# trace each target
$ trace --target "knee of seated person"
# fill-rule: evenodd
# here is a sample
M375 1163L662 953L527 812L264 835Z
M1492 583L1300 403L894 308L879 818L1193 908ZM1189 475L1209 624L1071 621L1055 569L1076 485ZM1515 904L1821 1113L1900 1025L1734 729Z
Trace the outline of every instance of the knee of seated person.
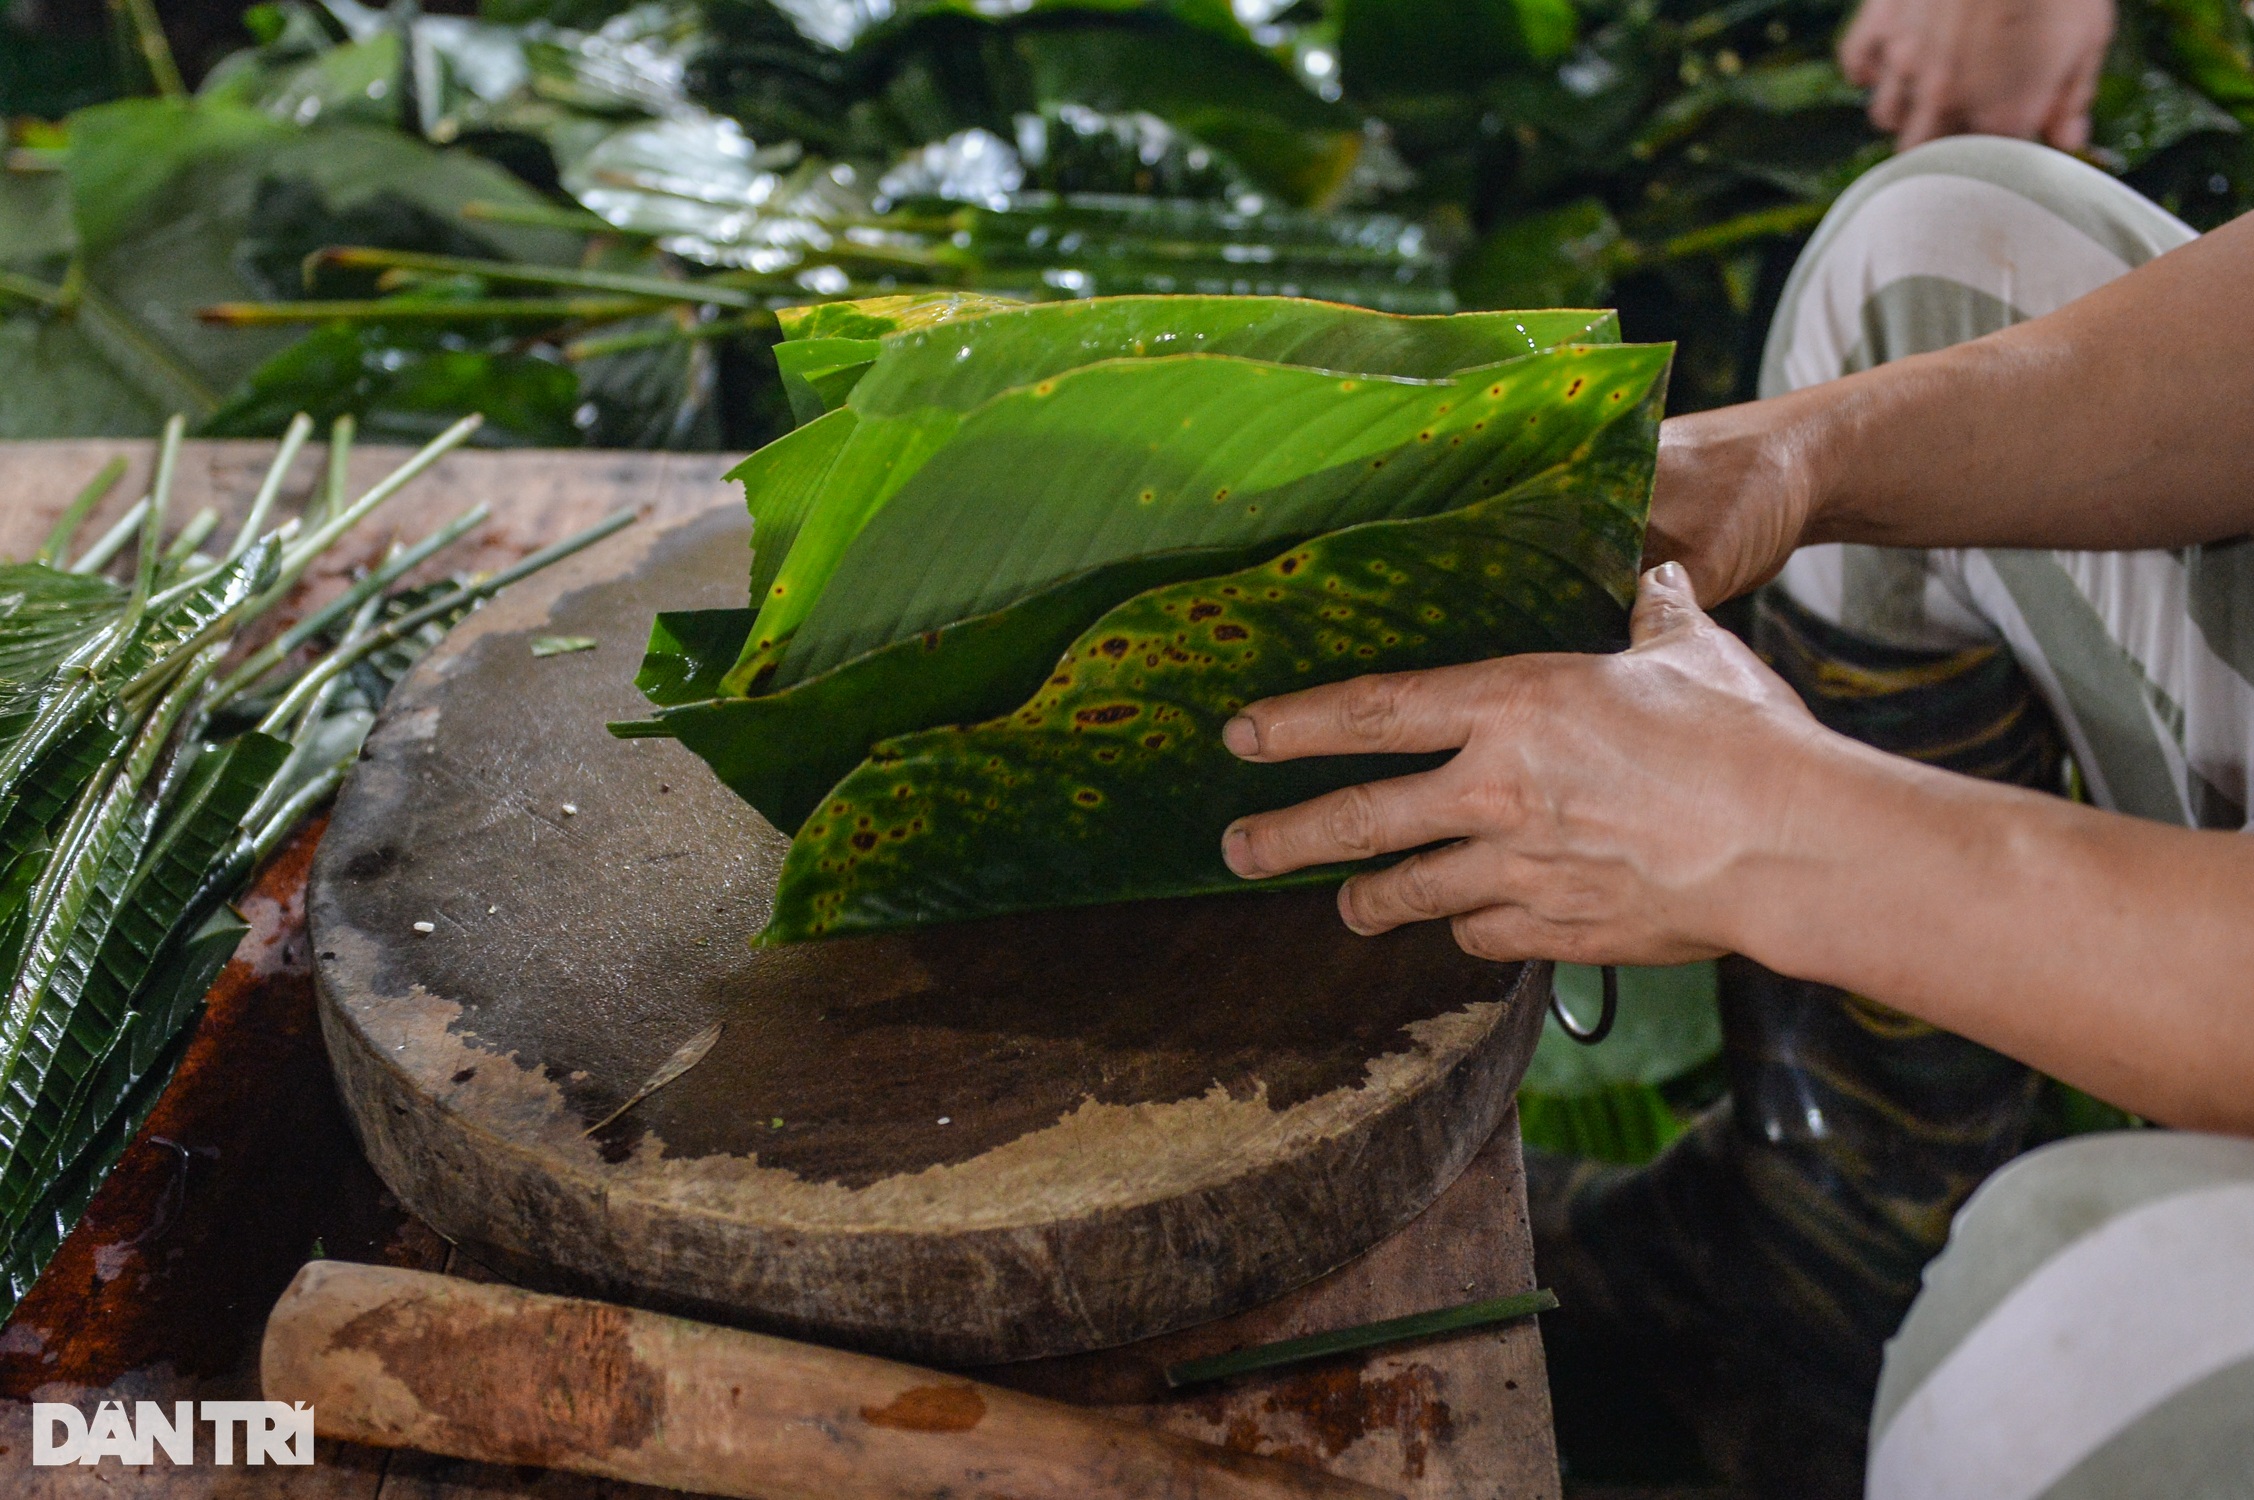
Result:
M2117 1218L2163 1198L2225 1184L2254 1183L2254 1139L2160 1130L2098 1132L2051 1143L2018 1157L1989 1177L1956 1213L1945 1250L1926 1270L1923 1291L1909 1321L1955 1323L1966 1312L1988 1309L2003 1292L2050 1257Z
M2108 1188L2135 1175L2156 1141L2167 1139L2159 1132L2129 1130L2094 1133L2052 1142L2020 1155L1989 1177L1963 1205L1952 1225L1949 1248L1976 1253L1998 1235L2035 1236L2059 1247L2090 1231L2121 1210Z
M2010 180L2030 174L2046 174L2060 164L2084 165L2072 156L2031 140L1991 135L1957 135L1936 139L1897 154L1874 167L1857 181L1882 184L1910 176L1939 174Z

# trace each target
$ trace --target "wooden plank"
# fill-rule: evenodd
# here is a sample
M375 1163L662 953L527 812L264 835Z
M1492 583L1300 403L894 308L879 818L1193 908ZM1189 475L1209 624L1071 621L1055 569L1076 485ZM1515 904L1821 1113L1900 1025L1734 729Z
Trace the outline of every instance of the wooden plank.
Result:
M1245 1451L1290 1457L1424 1500L1556 1497L1558 1474L1539 1328L1532 1320L1175 1392L1166 1389L1163 1370L1184 1360L1533 1288L1535 1281L1515 1109L1464 1173L1426 1212L1379 1247L1321 1280L1236 1317L1105 1353L982 1370L982 1378L1089 1405Z

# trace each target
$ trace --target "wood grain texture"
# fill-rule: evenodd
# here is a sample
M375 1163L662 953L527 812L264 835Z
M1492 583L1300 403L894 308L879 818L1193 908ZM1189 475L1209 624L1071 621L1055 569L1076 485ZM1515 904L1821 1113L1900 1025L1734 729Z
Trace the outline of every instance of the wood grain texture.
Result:
M303 1268L276 1306L263 1341L262 1372L266 1398L310 1405L318 1432L337 1437L511 1463L530 1463L757 1500L826 1500L840 1492L883 1500L984 1496L1031 1500L1375 1500L1389 1492L1278 1458L1249 1454L928 1369L581 1299L553 1297L407 1270L318 1262Z
M936 1364L982 1363L1115 1345L1250 1307L1333 1269L1413 1218L1464 1167L1506 1110L1541 1017L1534 971L1468 959L1439 925L1356 939L1321 890L1080 909L753 952L786 840L671 741L615 741L601 723L638 712L626 666L653 610L740 600L749 527L732 506L671 528L630 532L525 586L460 627L398 690L344 793L315 873L311 912L331 1055L370 1160L417 1213L520 1278ZM725 1030L707 1060L612 1125L585 1135L678 1047L717 1020ZM534 660L528 642L547 632L597 637L598 651Z

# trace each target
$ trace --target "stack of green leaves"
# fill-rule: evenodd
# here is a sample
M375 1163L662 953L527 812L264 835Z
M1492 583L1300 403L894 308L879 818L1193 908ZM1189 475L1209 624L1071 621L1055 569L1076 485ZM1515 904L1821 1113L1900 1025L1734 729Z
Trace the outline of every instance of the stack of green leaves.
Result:
M206 554L219 517L207 508L168 539L165 518L184 422L168 424L150 492L112 529L67 562L75 532L124 471L114 462L68 508L36 558L0 565L0 966L8 996L0 1015L0 1313L13 1306L37 1278L161 1093L208 988L247 928L226 905L270 852L339 784L392 681L459 615L502 586L624 524L622 515L489 578L404 588L404 575L485 520L481 506L370 569L335 599L250 653L236 650L237 635L286 598L316 558L478 425L465 418L362 496L348 500L343 483L349 424L332 440L328 480L302 517L266 528L286 474L312 429L308 418L295 422L231 546ZM129 554L128 579L112 582L102 570Z
M739 467L753 518L752 608L660 615L639 683L659 713L618 733L678 737L780 829L796 830L765 939L776 942L1042 908L1242 889L1218 857L1228 820L1400 767L1346 759L1251 767L1221 746L1220 727L1246 701L1359 674L1436 666L1516 651L1597 649L1621 641L1640 553L1669 348L1620 344L1611 313L1576 310L1411 317L1281 298L1126 297L1013 308L959 295L834 305L791 316L779 358L804 423Z

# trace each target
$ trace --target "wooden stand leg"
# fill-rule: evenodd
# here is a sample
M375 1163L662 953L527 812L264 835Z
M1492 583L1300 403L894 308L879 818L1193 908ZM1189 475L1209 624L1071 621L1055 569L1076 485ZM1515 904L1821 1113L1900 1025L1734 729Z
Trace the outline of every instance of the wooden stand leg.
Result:
M1532 1290L1535 1280L1515 1110L1462 1175L1420 1218L1363 1257L1305 1288L1242 1315L1109 1352L986 1369L980 1378L1076 1402L1240 1450L1286 1457L1426 1500L1552 1500L1561 1492L1539 1326L1531 1320L1171 1393L1161 1374L1171 1364L1225 1351L1479 1299Z

